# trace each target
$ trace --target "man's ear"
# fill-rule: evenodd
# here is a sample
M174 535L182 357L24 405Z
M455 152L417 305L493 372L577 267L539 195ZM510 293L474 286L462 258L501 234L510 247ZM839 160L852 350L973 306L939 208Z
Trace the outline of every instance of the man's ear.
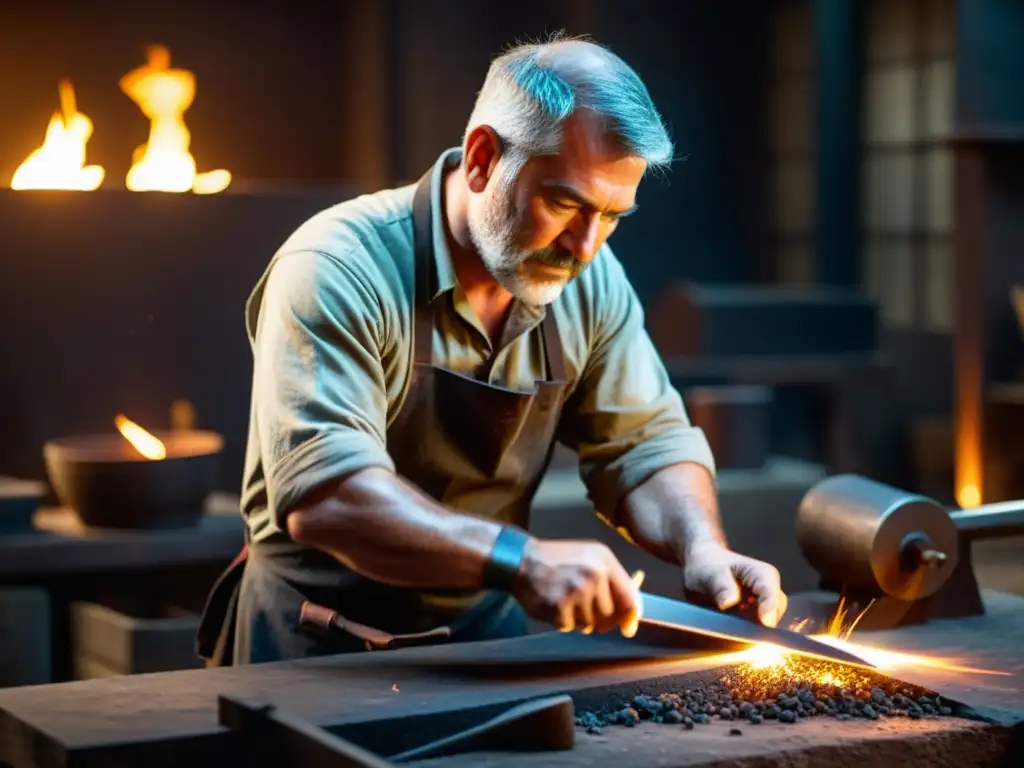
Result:
M500 138L490 126L481 125L474 128L467 137L464 150L463 163L467 184L470 190L475 193L480 193L485 190L489 181L494 176L502 150L502 143Z

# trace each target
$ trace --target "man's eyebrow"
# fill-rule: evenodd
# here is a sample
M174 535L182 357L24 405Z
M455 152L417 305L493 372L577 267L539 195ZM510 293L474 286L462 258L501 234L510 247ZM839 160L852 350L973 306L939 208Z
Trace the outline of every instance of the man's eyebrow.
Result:
M592 208L598 211L598 206L570 185L563 182L555 181L542 181L542 187L549 191L553 192L562 197L571 199L580 205ZM614 210L603 211L608 213L620 218L630 215L636 211L639 206L635 204L627 209L618 211Z

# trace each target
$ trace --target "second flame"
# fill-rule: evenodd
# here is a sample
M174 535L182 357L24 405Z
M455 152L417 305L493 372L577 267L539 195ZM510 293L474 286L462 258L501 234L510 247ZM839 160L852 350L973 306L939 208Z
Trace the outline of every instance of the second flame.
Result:
M197 174L195 161L189 150L191 136L182 116L194 100L196 88L195 77L189 70L170 68L170 53L164 46L151 46L148 50L148 62L121 77L120 87L127 96L134 101L151 122L148 142L134 150L132 166L127 174L126 185L132 191L192 192L199 194L219 193L230 184L231 175L226 169Z
M161 460L166 458L166 448L163 442L123 415L119 414L115 416L115 423L119 431L132 446L144 457L151 460Z

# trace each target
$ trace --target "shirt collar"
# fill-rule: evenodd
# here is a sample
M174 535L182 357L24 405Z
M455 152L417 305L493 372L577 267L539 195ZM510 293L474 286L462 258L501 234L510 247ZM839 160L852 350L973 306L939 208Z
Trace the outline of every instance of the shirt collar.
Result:
M455 147L444 151L435 163L431 173L430 186L433 249L437 273L437 290L431 301L446 293L455 289L455 305L457 310L468 319L476 316L469 308L456 277L446 236L446 224L444 219L443 194L445 172L459 164L462 158L461 148ZM517 299L513 303L509 324L527 330L542 321L546 315L546 307L526 305Z

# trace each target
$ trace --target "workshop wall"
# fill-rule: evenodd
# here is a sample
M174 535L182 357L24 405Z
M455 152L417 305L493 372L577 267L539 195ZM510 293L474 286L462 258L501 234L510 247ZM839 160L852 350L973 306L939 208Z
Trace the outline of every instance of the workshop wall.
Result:
M250 353L244 337L243 306L248 290L286 234L311 214L338 198L417 178L443 149L458 143L489 60L511 42L559 30L590 34L611 46L638 69L673 130L681 160L667 179L650 179L640 192L641 211L625 223L612 241L643 299L648 300L670 279L745 280L762 244L761 95L763 12L739 0L694 0L682 4L649 0L526 0L505 6L458 0L312 0L291 4L262 0L233 4L181 0L172 6L113 0L85 3L56 0L43 12L23 4L2 4L0 15L0 183L6 187L15 169L42 141L47 122L58 106L58 79L71 78L79 109L95 123L86 161L106 167L105 189L26 208L20 192L0 194L5 236L0 244L0 286L19 286L0 314L0 472L42 478L41 444L48 437L110 427L115 407L156 429L166 425L172 398L191 399L204 426L227 434L224 489L237 489L248 413ZM217 200L148 198L123 191L133 149L147 140L148 121L117 85L122 75L145 62L143 45L154 42L168 46L172 64L196 73L197 99L185 115L199 171L225 167L235 175L232 187Z
M143 44L157 41L170 47L172 63L197 73L197 98L186 116L199 169L228 168L239 182L353 182L370 188L417 178L443 148L457 144L490 58L510 42L559 30L589 34L612 47L639 70L672 129L682 158L668 180L651 179L641 191L642 212L624 225L613 241L645 299L669 276L719 281L748 279L754 258L764 245L761 130L764 10L736 0L716 1L528 0L502 5L456 0L311 0L294 4L257 0L242 5L183 0L172 6L115 0L84 4L58 0L43 13L18 3L0 7L0 178L6 183L17 166L41 141L46 122L57 105L57 79L71 77L80 109L95 122L87 160L107 168L108 183L122 186L133 148L147 140L147 120L117 86L120 76L144 62ZM266 258L274 244L253 258Z

